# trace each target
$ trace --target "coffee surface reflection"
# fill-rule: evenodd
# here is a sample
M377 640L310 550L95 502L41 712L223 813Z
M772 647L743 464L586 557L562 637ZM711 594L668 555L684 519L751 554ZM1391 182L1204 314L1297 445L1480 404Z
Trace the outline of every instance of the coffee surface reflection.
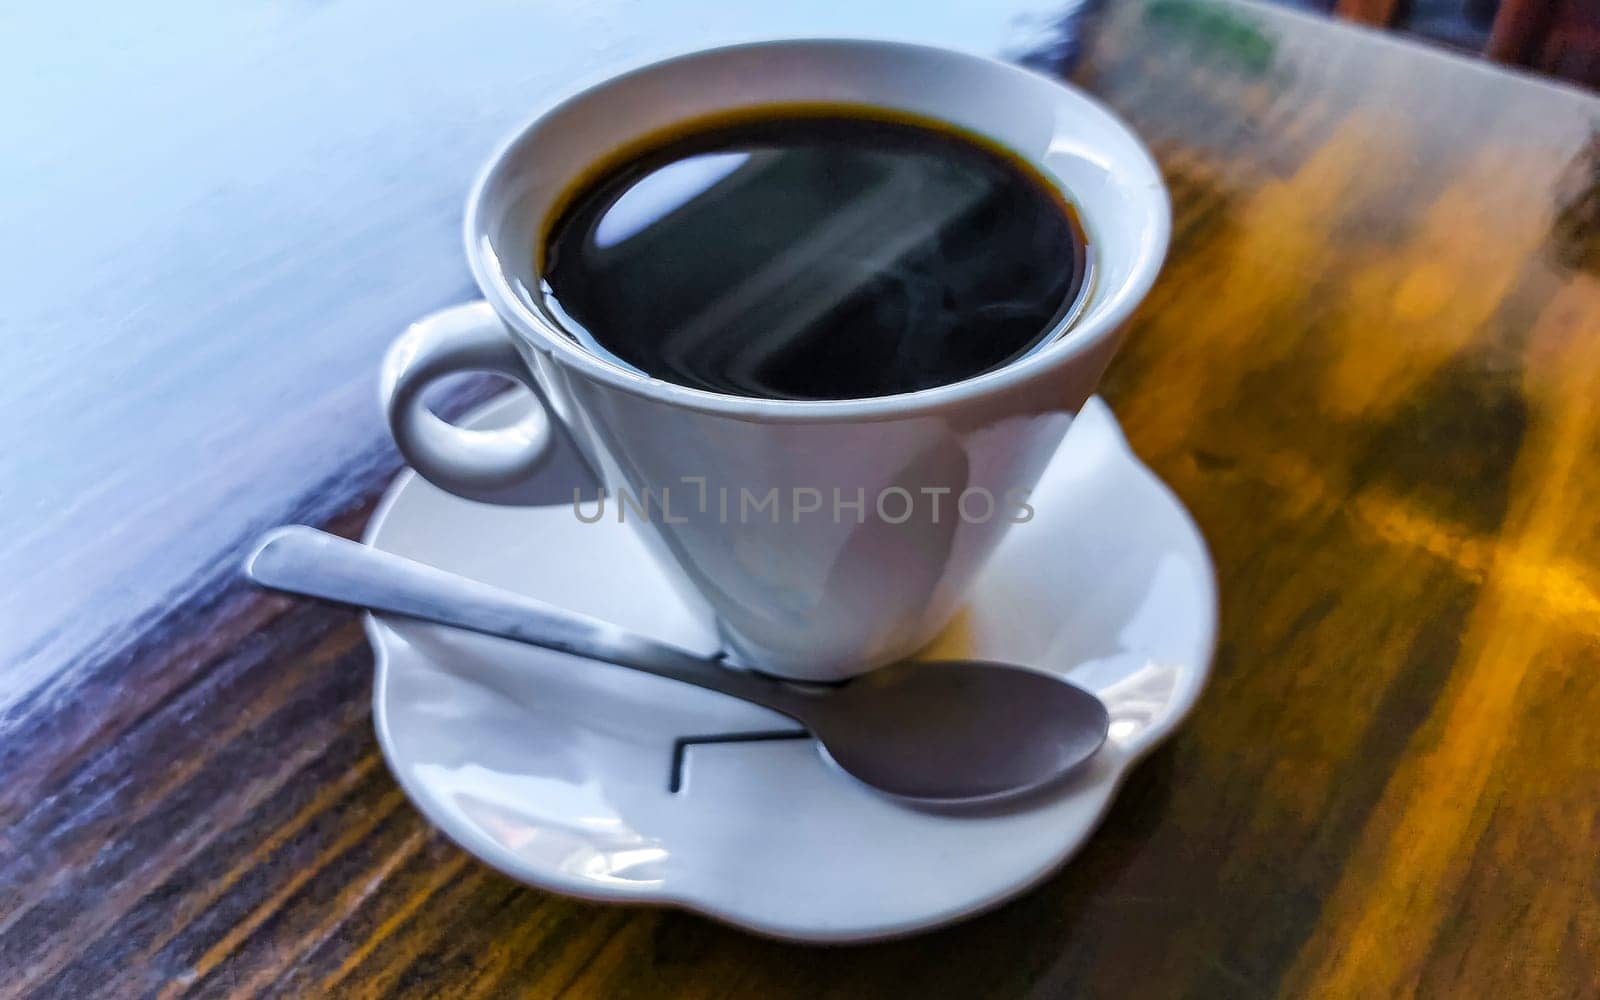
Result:
M1089 247L1072 207L1030 167L985 142L942 128L840 115L785 116L690 130L600 172L571 200L546 237L541 256L544 300L569 335L598 356L668 382L725 394L774 399L827 400L894 395L960 381L1007 365L1052 336L1077 305L1089 277Z

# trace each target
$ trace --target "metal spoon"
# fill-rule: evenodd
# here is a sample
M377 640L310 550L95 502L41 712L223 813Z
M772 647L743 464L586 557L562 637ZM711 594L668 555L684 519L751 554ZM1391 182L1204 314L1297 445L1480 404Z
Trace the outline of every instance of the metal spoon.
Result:
M489 634L627 667L705 688L766 707L802 723L839 767L868 786L897 797L945 804L997 799L1025 793L1059 778L1092 756L1106 738L1109 722L1106 706L1095 696L1054 675L987 661L901 662L872 671L841 686L821 687L790 683L721 664L621 628L303 526L289 526L271 531L244 563L247 576L261 586Z

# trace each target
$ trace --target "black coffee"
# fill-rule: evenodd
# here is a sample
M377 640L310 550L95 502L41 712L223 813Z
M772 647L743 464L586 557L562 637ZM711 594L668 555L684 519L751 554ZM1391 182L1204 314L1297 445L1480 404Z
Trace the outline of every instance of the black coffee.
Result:
M1074 308L1087 282L1088 246L1073 209L1033 170L997 147L944 128L859 117L845 112L784 115L759 120L692 128L600 171L568 204L546 238L541 262L546 300L559 322L591 351L660 379L721 393L777 399L846 399L896 394L952 383L1001 367L1034 349Z

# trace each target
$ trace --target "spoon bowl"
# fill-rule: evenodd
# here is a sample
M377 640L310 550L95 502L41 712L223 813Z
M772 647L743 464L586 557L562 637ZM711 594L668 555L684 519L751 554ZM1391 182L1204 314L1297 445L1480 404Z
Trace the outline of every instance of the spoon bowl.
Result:
M933 802L979 802L1026 794L1067 775L1090 758L1105 741L1110 724L1106 705L1092 694L1053 675L996 662L961 660L926 662L903 661L869 673L826 695L804 721L832 761L859 781L894 797Z

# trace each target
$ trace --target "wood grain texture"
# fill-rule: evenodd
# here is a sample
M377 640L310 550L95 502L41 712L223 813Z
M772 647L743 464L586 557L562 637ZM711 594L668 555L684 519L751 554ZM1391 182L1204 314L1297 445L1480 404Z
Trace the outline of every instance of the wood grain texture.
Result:
M1400 0L1337 0L1334 6L1334 12L1338 17L1364 24L1385 28L1394 26L1403 18L1407 4Z
M143 598L141 617L116 641L99 643L7 714L0 748L0 996L963 996L1600 996L1600 471L1600 101L1361 33L1255 7L1195 0L1127 0L1088 32L1029 46L1034 65L1062 67L1129 119L1160 157L1177 212L1173 254L1105 388L1135 447L1195 511L1217 561L1224 615L1215 681L1185 729L1134 773L1099 834L1052 880L996 912L930 935L873 947L811 949L768 942L684 913L579 903L517 886L450 846L408 806L384 768L370 729L370 656L353 615L245 591L221 555L190 575L174 601ZM347 535L358 532L396 459L369 440L297 508ZM157 506L106 524L80 520L76 534L172 532ZM285 508L224 506L237 540Z
M1600 8L1584 0L1505 0L1497 10L1484 52L1492 58L1532 67L1540 71L1600 88Z

